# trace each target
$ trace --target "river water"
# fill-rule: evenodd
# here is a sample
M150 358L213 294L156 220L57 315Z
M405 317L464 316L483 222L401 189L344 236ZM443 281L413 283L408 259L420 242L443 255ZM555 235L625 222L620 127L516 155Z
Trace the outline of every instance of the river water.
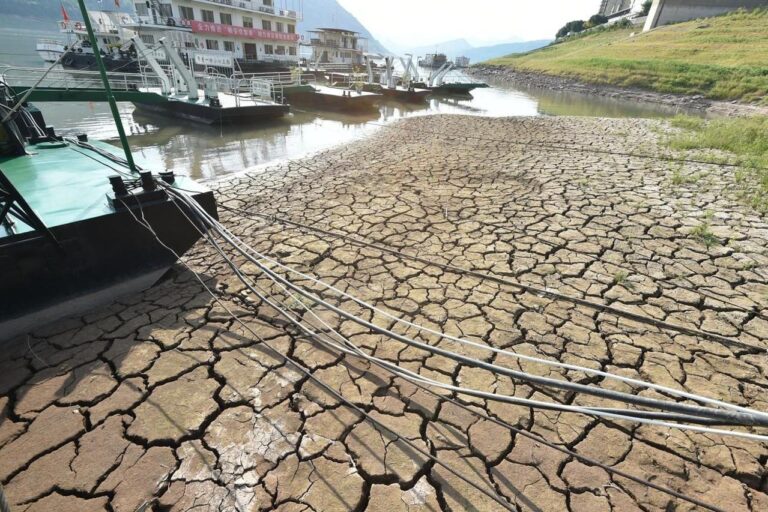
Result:
M675 115L671 109L652 104L630 103L612 99L534 89L519 90L506 86L474 90L471 98L433 98L424 106L389 104L381 107L379 112L364 117L313 111L294 112L282 120L259 125L231 127L212 127L184 121L134 113L133 104L120 103L119 108L132 150L153 169L168 169L200 179L211 179L281 160L292 159L362 137L379 129L382 124L408 116L438 114L457 114L489 116L585 115L607 117L659 117ZM54 125L60 134L87 133L91 139L98 139L117 144L117 131L106 103L40 103L48 125ZM0 20L0 64L40 67L44 65L35 52L35 44L38 38L59 38L54 22L4 16Z

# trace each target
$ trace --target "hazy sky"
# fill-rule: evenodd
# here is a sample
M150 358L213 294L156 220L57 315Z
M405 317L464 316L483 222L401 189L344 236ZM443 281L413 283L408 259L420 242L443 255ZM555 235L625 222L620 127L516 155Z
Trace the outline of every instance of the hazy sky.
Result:
M586 19L599 10L600 0L386 0L382 1L362 0L338 0L340 4L353 14L386 46L395 51L464 37L475 46L504 42L552 38L557 30L568 21L575 19Z

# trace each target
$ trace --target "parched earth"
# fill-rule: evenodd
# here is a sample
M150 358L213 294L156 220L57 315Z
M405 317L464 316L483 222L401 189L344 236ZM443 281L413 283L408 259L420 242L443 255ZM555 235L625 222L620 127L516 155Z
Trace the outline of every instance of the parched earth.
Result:
M64 320L14 341L0 357L0 479L14 511L172 510L176 511L501 510L501 506L446 469L445 465L520 510L620 511L695 510L694 505L580 460L482 417L481 413L607 465L730 511L768 511L767 445L758 441L529 408L461 396L463 408L355 357L339 355L302 335L242 284L210 246L201 243L184 259L221 301L214 301L193 273L180 264L156 287L78 318ZM307 158L218 183L222 222L255 249L419 325L495 347L604 370L768 412L768 284L766 280L768 222L737 203L732 168L663 161L628 155L660 153L659 139L668 128L660 121L565 118L499 119L439 115L402 121L369 138ZM309 322L308 308L369 353L436 380L519 397L579 405L617 407L617 403L540 387L470 367L385 338L302 299L287 299L248 262L229 251L245 273ZM348 311L419 340L511 368L606 388L631 391L629 385L469 348L385 319L304 279L290 277ZM446 465L436 464L370 422L285 361L279 354L288 354L351 402ZM351 235L390 249L356 243L309 228ZM460 269L475 270L504 280L469 275Z

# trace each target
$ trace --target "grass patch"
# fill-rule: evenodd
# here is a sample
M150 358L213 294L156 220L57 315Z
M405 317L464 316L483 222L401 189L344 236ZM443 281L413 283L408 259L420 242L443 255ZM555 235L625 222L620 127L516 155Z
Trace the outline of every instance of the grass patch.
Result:
M671 148L682 150L715 150L732 155L731 162L739 166L734 175L738 187L739 197L762 214L768 213L768 117L733 118L704 121L700 119L678 117L672 120L672 125L684 129L681 133L673 136L668 142ZM716 162L724 158L718 155L711 155L708 159ZM675 182L676 176L673 172L672 182ZM677 179L684 180L682 175Z
M700 94L712 99L735 100L768 104L768 29L768 8L752 11L738 11L723 16L666 26L649 32L639 33L640 27L594 31L524 54L511 55L490 61L490 64L506 66L516 69L570 77L593 83L648 89L665 93Z
M720 245L721 241L712 231L710 222L714 215L712 211L709 210L705 213L703 222L694 228L691 232L691 236L701 242L708 248L716 245Z

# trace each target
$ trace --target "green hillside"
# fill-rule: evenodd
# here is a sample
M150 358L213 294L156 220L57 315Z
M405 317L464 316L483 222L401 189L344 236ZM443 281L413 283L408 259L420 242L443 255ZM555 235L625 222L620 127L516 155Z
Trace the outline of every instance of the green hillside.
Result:
M501 65L524 71L531 71L570 77L589 82L647 89L666 93L699 94L715 99L768 103L768 9L747 12L741 11L723 16L698 20L659 28L643 34L638 27L628 29L606 30L573 38L523 55L512 55L490 61L489 64Z

